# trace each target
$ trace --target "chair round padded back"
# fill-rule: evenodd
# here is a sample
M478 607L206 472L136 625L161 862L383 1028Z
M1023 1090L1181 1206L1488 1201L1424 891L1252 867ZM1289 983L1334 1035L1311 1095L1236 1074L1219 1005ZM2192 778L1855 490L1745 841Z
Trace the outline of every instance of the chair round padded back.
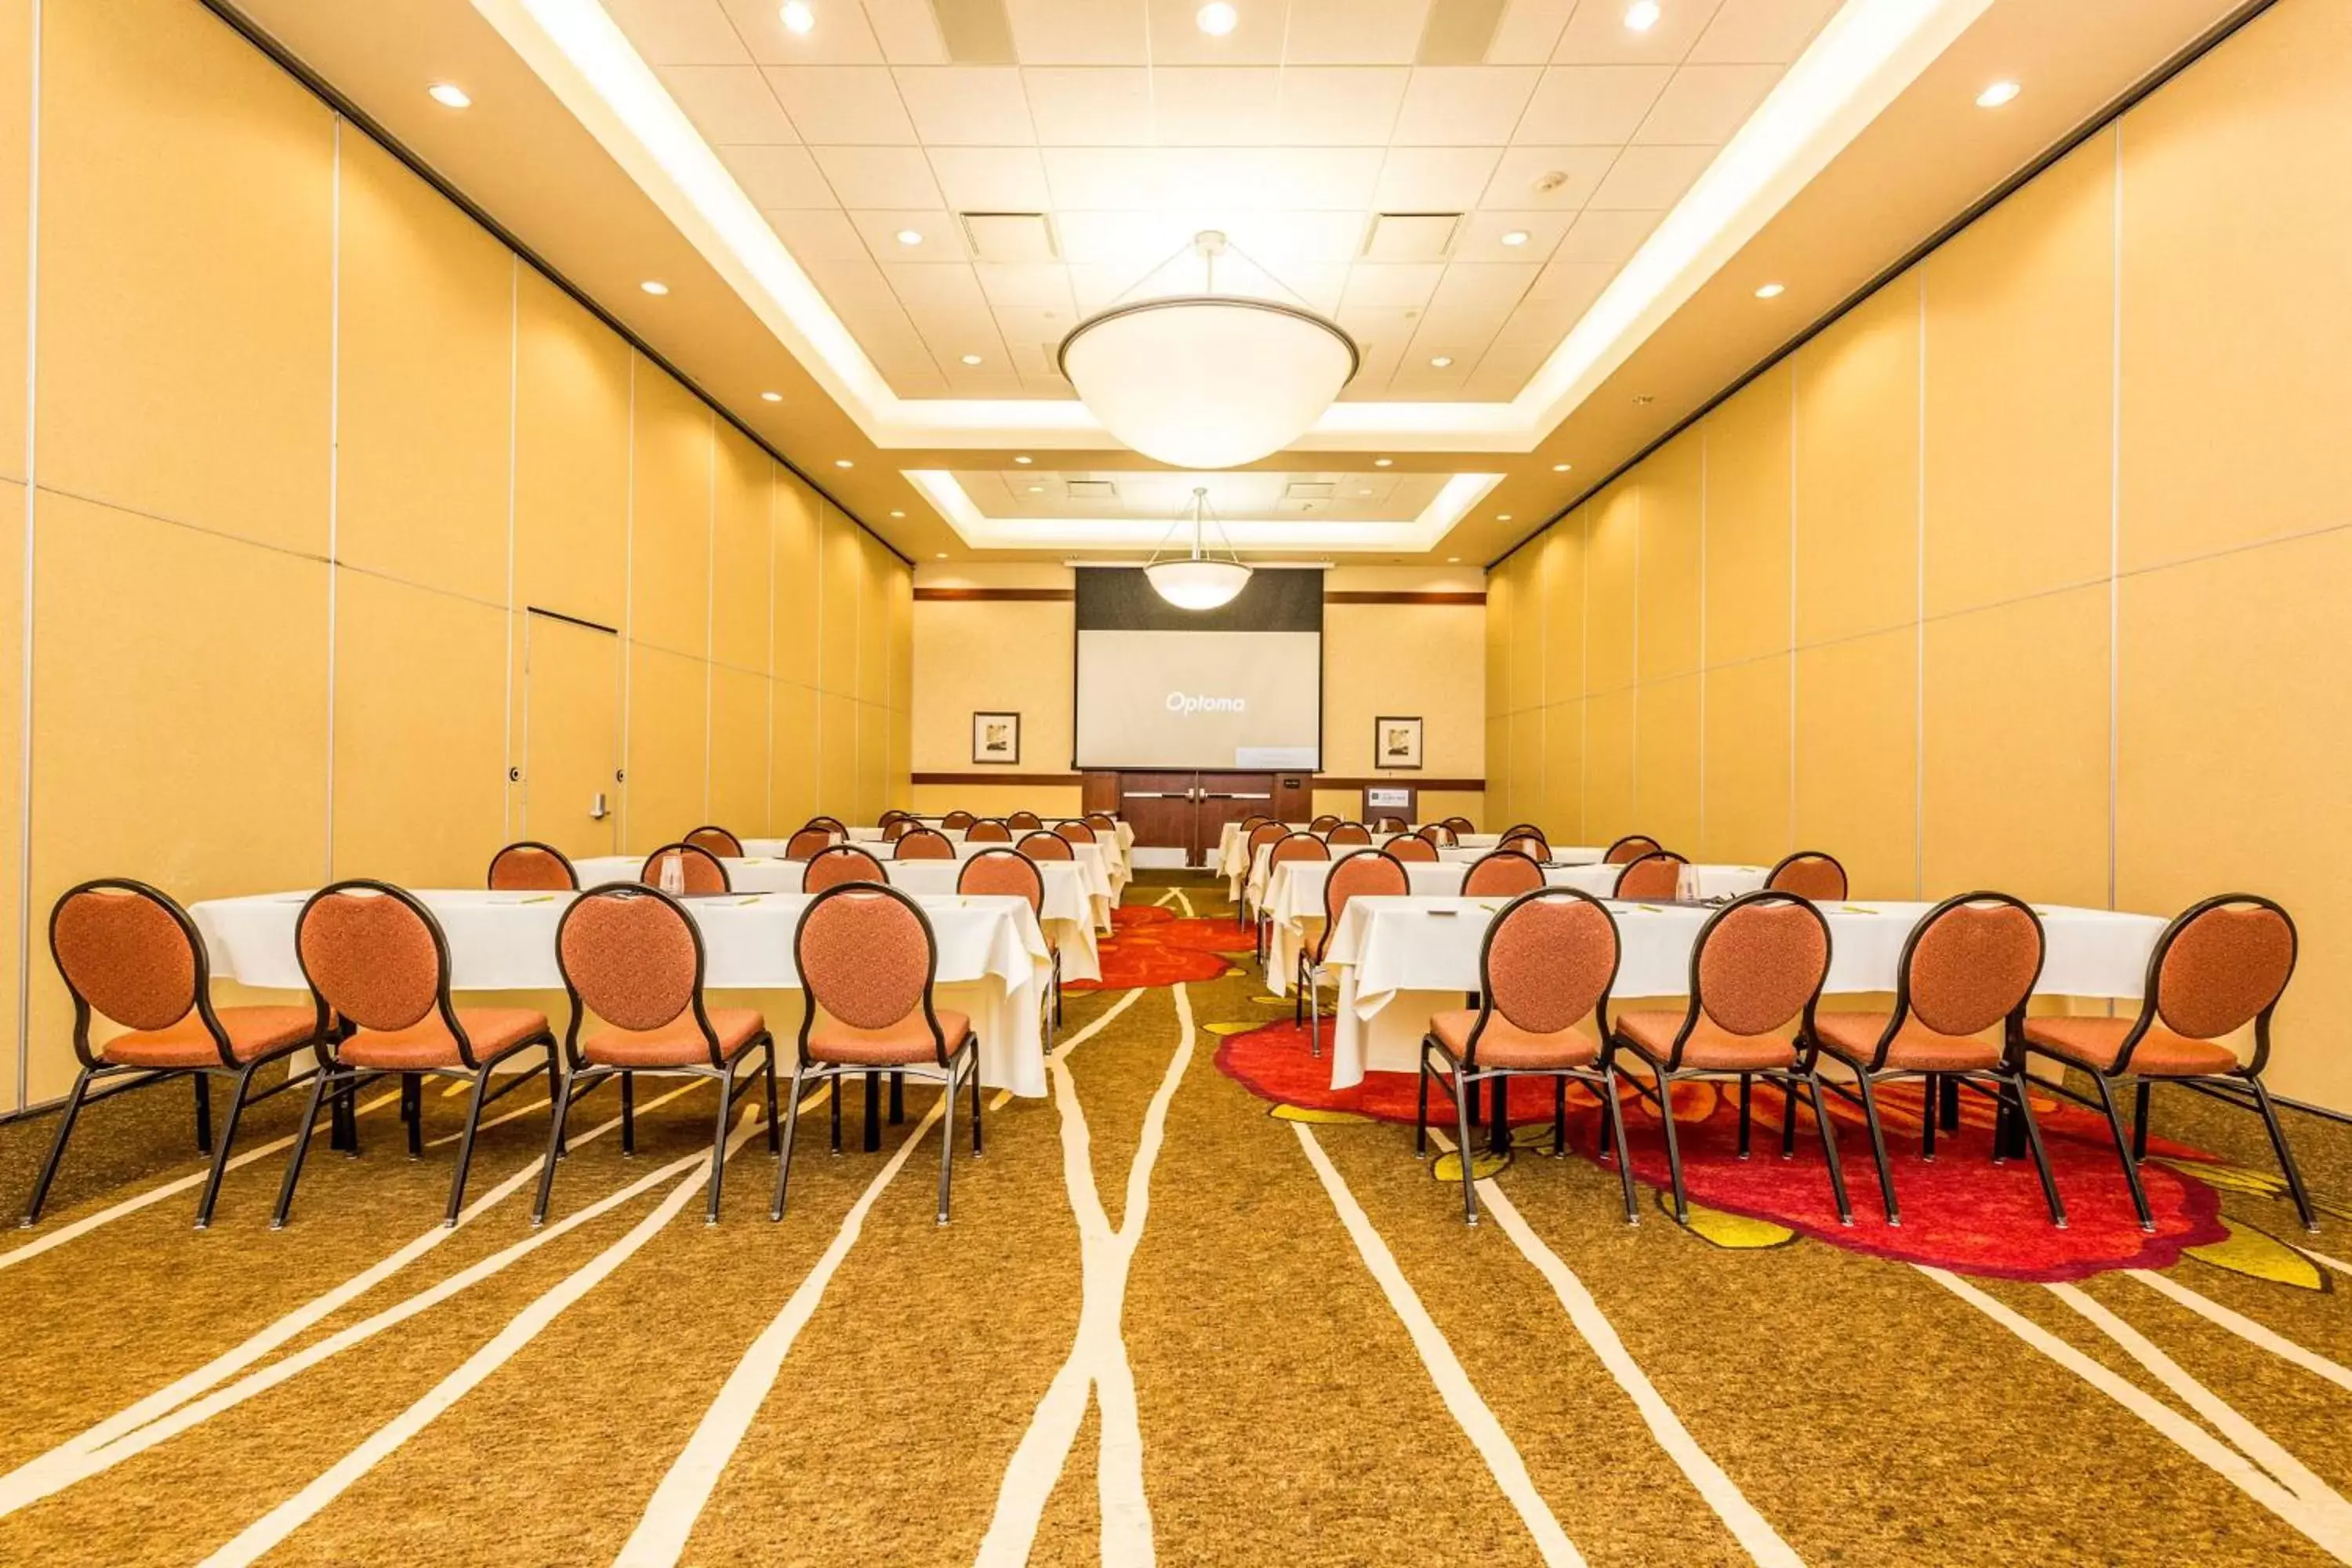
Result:
M1446 823L1431 823L1423 825L1416 831L1416 835L1435 847L1451 847L1458 844L1458 833Z
M1334 847L1369 847L1371 842L1370 831L1360 823L1343 822L1328 829L1328 842Z
M1313 818L1308 826L1308 831L1319 834L1327 833L1340 825L1341 819L1331 814L1322 814Z
M1117 834L1118 823L1114 817L1106 813L1087 813L1083 820L1099 834Z
M2031 994L2044 960L2044 938L2040 921L2024 903L2006 894L1979 891L1948 899L1924 916L1907 938L1897 981L1909 1011L1930 1030L1951 1036L1974 1036L2020 1010Z
M953 860L957 856L955 846L943 833L926 827L919 827L903 835L896 841L895 849L896 858L901 860Z
M1731 1034L1745 1037L1768 1035L1784 1026L1817 997L1827 973L1832 949L1826 921L1810 902L1791 892L1767 889L1743 895L1712 915L1700 931L1693 953L1691 998L1715 1024Z
M978 820L975 815L970 811L959 809L947 813L940 820L940 826L950 830L967 830Z
M901 1022L920 1009L927 1015L941 1064L947 1061L936 1018L930 1016L929 999L936 953L931 928L919 907L904 894L887 886L848 884L831 888L817 896L803 911L794 935L794 955L809 1005L856 1030L881 1030Z
M1372 826L1376 831L1393 834L1404 834L1410 826L1402 817L1385 816L1378 818Z
M159 1030L180 1021L196 1005L205 975L202 951L191 921L175 902L157 889L129 879L101 879L81 884L64 894L52 910L49 932L54 961L69 989L102 1016L137 1030Z
M825 815L817 815L804 823L803 827L824 829L840 837L846 837L846 828L837 818Z
M1069 840L1055 833L1037 832L1024 836L1014 847L1019 853L1033 860L1073 861L1076 858Z
M1239 830L1245 836L1260 826L1274 820L1261 812L1245 816L1239 825Z
M2181 914L2166 929L2152 956L2148 992L2162 1024L2176 1034L2210 1040L2230 1034L2273 1007L2293 975L2299 942L2294 923L2281 906L2259 896L2240 893L2206 900Z
M846 883L885 884L887 878L880 861L866 851L849 845L833 845L810 859L803 871L803 892L820 893Z
M785 858L794 860L810 860L833 845L833 835L823 829L805 827L793 834L787 841Z
M1621 868L1612 895L1620 900L1669 900L1677 898L1683 858L1670 852L1659 851L1642 856Z
M1275 842L1268 858L1269 867L1289 861L1307 859L1328 860L1331 858L1330 847L1323 839L1309 832L1297 832L1286 835Z
M1550 859L1550 851L1548 842L1538 834L1530 830L1516 829L1504 837L1497 847L1504 851L1520 854L1541 865Z
M1402 863L1382 850L1364 848L1341 858L1331 868L1324 886L1325 922L1322 942L1327 943L1337 929L1349 900L1359 896L1404 896L1410 893L1410 877Z
M673 858L680 863L683 891L689 894L722 893L730 890L730 883L725 868L713 853L698 846L679 843L662 847L648 856L643 866L640 879L646 886L659 887L664 860Z
M698 827L686 836L684 842L704 849L714 857L741 858L744 853L740 837L722 826L706 825Z
M919 820L909 816L901 816L882 826L882 837L885 842L894 842L922 826Z
M299 962L311 987L333 1011L367 1030L402 1030L423 1021L446 994L448 960L446 941L435 919L411 894L384 883L356 879L329 885L311 896L298 916L296 940Z
M898 821L908 819L911 814L898 808L892 808L882 813L877 819L877 826L887 828Z
M1534 1034L1556 1034L1601 1007L1619 967L1620 939L1613 919L1599 901L1574 889L1542 887L1519 895L1493 921L1481 947L1481 990L1489 1006L1515 1027Z
M1004 822L992 819L981 819L974 822L966 831L966 841L970 843L1011 843L1013 834Z
M1465 816L1456 816L1444 819L1441 825L1452 830L1456 834L1475 833L1476 829L1474 822Z
M1641 835L1630 835L1619 838L1607 848L1602 860L1606 864L1628 864L1646 855L1658 852L1663 847L1651 837Z
M974 856L964 862L958 876L957 891L960 895L1017 896L1028 900L1034 915L1041 915L1044 888L1041 871L1030 858L1012 849L990 849Z
M1472 864L1465 874L1462 890L1464 896L1476 898L1507 897L1515 898L1547 885L1543 868L1528 857L1515 850L1496 848Z
M1258 849L1279 842L1290 834L1284 825L1277 822L1264 821L1248 832L1246 846L1247 854L1245 858L1254 859Z
M1082 821L1066 821L1056 825L1053 832L1072 844L1095 843L1098 840L1095 829Z
M1848 898L1849 885L1845 869L1833 857L1819 851L1800 851L1784 858L1771 868L1765 884L1767 889L1791 893L1816 902L1835 902Z
M493 890L543 891L574 890L578 888L577 873L567 857L553 847L534 841L518 841L499 849L489 865L485 886Z
M1040 830L1044 827L1043 819L1034 812L1024 810L1009 814L1004 820L1007 828L1014 832Z
M698 931L681 906L656 889L614 883L588 890L565 911L555 936L558 963L572 996L593 1013L621 1029L643 1032L667 1026L694 1007L702 984L703 953Z
M1401 862L1436 863L1440 858L1436 846L1424 837L1407 834L1393 837L1384 847L1386 852Z

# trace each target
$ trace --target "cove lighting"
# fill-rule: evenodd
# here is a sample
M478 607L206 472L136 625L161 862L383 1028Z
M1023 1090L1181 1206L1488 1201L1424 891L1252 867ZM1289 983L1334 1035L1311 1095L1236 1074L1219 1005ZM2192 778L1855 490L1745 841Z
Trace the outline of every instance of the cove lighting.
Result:
M1979 107L1988 109L1999 108L2015 100L2021 91L2021 85L2013 80L2003 80L1991 83L1974 100Z
M428 88L428 96L443 105L453 110L463 110L470 107L472 100L463 89L452 83L437 83Z
M1639 33L1647 33L1661 19L1662 10L1656 0L1636 0L1624 14L1624 24L1630 30Z
M788 30L797 35L806 36L813 31L815 22L813 7L803 0L789 0L781 9L781 20Z
M1212 37L1223 37L1232 33L1237 25L1238 16L1235 6L1225 0L1214 0L1201 7L1196 16L1196 23L1202 32Z

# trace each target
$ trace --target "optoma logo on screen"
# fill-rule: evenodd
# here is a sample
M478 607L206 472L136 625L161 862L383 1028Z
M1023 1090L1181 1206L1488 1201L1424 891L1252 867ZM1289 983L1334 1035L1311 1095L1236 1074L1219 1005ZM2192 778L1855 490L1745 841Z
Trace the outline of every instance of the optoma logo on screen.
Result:
M1245 700L1236 697L1215 697L1204 695L1190 695L1171 690L1166 697L1165 707L1168 711L1188 717L1197 713L1243 713L1246 711Z

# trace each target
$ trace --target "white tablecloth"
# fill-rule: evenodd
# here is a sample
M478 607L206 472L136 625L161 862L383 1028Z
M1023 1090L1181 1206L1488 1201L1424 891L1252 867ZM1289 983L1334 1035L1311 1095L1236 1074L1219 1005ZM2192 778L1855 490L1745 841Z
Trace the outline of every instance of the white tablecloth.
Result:
M1051 973L1051 954L1024 899L918 896L938 942L937 1005L969 1013L981 1037L982 1081L1027 1097L1045 1093L1041 1006ZM553 950L556 928L572 895L413 889L443 927L450 949L453 991L558 991L564 987ZM795 893L727 895L686 900L704 941L707 985L715 990L800 990L793 939L807 898ZM215 973L261 989L308 990L294 947L294 923L308 893L276 893L198 902L191 909ZM800 1019L797 1012L771 1012L769 1023L789 1058Z
M1478 956L1487 923L1507 900L1432 898L1351 899L1329 945L1328 963L1340 969L1333 1052L1333 1088L1358 1084L1366 1070L1415 1071L1418 1046L1433 1013L1462 1004L1479 985ZM2137 999L2147 961L2166 921L2158 917L2099 910L2036 905L2048 943L2037 994ZM1700 928L1714 910L1692 906L1612 903L1622 950L1611 1005L1639 998L1686 996L1691 951ZM1917 901L1823 905L1832 937L1832 962L1824 994L1893 992L1902 949L1911 928L1933 905Z
M1607 852L1604 847L1551 845L1549 850L1549 866L1593 866L1602 862ZM1483 847L1474 846L1465 841L1461 846L1441 847L1439 853L1441 860L1460 864L1471 864L1482 858L1498 846L1494 842Z
M1131 824L1115 818L1115 832L1107 837L1096 828L1105 871L1110 884L1114 903L1132 879L1132 850L1136 837ZM917 817L925 826L939 828L955 841L961 842L966 830L941 828L942 816ZM851 828L850 835L854 840L879 839L883 834L881 828ZM1042 816L1043 831L1051 831L1062 822L1083 820L1079 818ZM1015 830L1015 839L1023 836L1022 830Z
M1272 922L1265 974L1275 994L1287 995L1301 945L1324 924L1324 896L1333 861L1287 861L1270 869L1264 909ZM1409 862L1405 867L1412 896L1418 898L1457 898L1468 871L1467 864ZM1556 866L1546 868L1546 881L1553 885L1569 885L1591 868Z
M1762 889L1770 868L1758 866L1689 864L1681 867L1676 897L1690 900L1707 900L1733 897ZM1560 868L1560 873L1547 878L1555 884L1570 887L1604 899L1613 894L1622 866L1601 864L1581 864Z
M1228 880L1232 898L1240 900L1251 870L1247 840L1238 823L1229 822L1222 826L1215 863L1219 874ZM1457 843L1460 847L1483 851L1499 845L1500 835L1473 833L1458 835ZM1287 832L1310 832L1308 823L1283 824ZM1391 833L1374 833L1375 845L1400 836Z

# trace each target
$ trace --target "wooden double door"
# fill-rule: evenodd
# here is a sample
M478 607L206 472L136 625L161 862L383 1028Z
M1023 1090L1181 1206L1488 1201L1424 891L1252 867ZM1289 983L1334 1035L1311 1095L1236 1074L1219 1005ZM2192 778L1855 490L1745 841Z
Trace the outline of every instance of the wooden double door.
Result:
M1118 815L1133 827L1137 846L1183 848L1187 866L1202 866L1215 852L1223 826L1255 815L1279 816L1305 782L1297 776L1265 773L1169 771L1120 773Z

